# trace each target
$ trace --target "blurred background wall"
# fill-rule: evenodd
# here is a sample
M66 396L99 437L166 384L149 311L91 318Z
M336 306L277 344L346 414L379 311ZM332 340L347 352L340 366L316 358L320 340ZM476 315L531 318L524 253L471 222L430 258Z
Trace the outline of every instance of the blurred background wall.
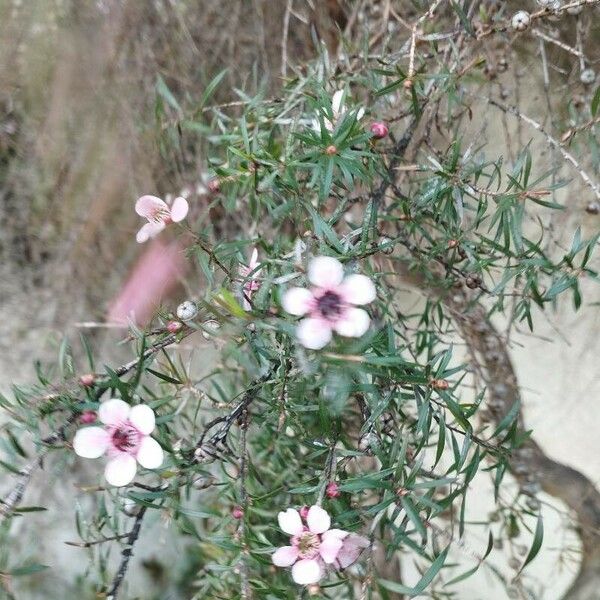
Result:
M198 99L215 74L227 68L227 76L213 101L232 99L234 86L253 92L278 88L285 3L265 0L145 0L141 3L122 0L0 0L0 321L3 325L0 340L0 388L31 377L33 360L47 357L56 338L79 321L102 321L108 305L141 249L133 240L140 221L132 209L136 198L143 193L165 194L195 183L206 168L203 158L191 155L167 161L161 159L154 115L157 77L163 78L178 98ZM337 1L300 6L289 26L288 51L296 61L314 54L313 39L333 40L336 26L334 19ZM101 331L91 333L100 341Z
M214 101L233 100L233 87L276 94L280 80L286 0L86 0L0 0L0 391L7 391L11 383L32 380L34 360L52 360L64 331L73 335L80 321L102 321L111 298L116 295L142 248L133 242L139 221L132 208L140 193L166 194L195 183L206 169L206 158L192 154L162 159L154 115L157 77L163 77L178 98L196 99L216 73L229 69ZM524 335L515 340L513 355L524 390L526 419L549 454L600 481L596 403L600 387L596 360L600 351L596 313L591 309L585 318L574 316L565 302L556 315L543 322L536 336ZM314 55L317 39L334 51L336 31L346 25L336 0L299 2L289 23L287 52L296 62ZM21 552L43 558L52 552L57 565L69 565L77 572L85 572L85 554L62 543L65 539L77 539L71 520L42 515L38 518L42 539L23 538ZM139 589L140 580L160 582L162 575L155 557L169 549L185 569L184 549L177 547L164 523L157 522L139 557L146 568L132 575L131 589ZM560 570L555 568L557 558L551 547L545 562L539 561L539 581L549 583L546 598L558 598L576 569L576 549ZM43 590L27 589L23 598L53 598L73 591L72 573L59 570L45 576ZM596 219L584 213L585 198L574 195L560 227L583 220L587 230L597 229ZM543 102L539 61L533 59L529 103L537 107ZM28 500L56 493L58 502L68 503L71 490L49 490L41 482ZM119 335L113 332L95 328L88 332L99 349ZM567 528L558 512L549 538L559 546ZM502 140L500 115L486 134ZM119 350L112 345L104 357L112 364L119 363ZM582 412L589 413L590 430L576 429ZM474 582L465 598L477 597L477 587L487 583ZM378 2L361 3L375 11ZM494 598L504 599L503 592L496 589Z

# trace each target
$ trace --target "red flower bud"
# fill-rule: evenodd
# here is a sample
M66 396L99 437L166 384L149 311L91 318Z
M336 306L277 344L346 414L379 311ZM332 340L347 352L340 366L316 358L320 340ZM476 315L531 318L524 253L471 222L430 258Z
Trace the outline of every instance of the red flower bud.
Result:
M166 328L168 332L172 333L176 333L181 330L182 326L182 323L178 321L170 321L169 323L168 321Z
M242 519L244 515L244 511L242 507L238 506L234 506L232 510L232 514L233 518L238 519Z
M335 482L331 482L327 484L326 489L326 494L328 498L332 499L337 498L341 496L341 493L339 489L339 485Z
M96 421L97 419L97 414L95 411L91 410L86 410L80 415L79 420L81 423L86 424L90 424Z
M86 387L90 387L94 385L95 381L95 375L92 373L87 373L89 374L85 374L80 377L80 384Z
M371 124L370 130L373 135L375 139L381 139L387 136L389 132L387 125L383 122L375 122Z

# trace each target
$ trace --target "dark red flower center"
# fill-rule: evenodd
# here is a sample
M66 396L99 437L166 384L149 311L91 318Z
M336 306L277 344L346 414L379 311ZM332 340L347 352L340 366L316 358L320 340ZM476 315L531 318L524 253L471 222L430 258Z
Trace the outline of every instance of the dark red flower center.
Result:
M136 448L139 441L139 435L136 429L135 429L129 425L121 425L115 429L112 434L112 442L115 448L123 452L128 452Z
M339 294L330 290L324 293L317 301L317 309L324 318L330 320L339 317L342 311L343 307L342 299Z

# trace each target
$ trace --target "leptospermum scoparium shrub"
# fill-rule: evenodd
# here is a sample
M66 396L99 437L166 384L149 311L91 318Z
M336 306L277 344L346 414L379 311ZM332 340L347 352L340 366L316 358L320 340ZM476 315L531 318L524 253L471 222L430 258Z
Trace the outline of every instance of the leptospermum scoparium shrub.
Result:
M87 343L62 345L58 371L40 372L40 386L17 389L14 401L1 400L13 420L6 432L3 463L16 481L0 506L6 524L26 515L26 488L43 460L59 455L73 471L77 531L94 564L81 591L111 598L144 594L126 587L132 551L145 532L166 526L183 542L166 563L181 583L174 593L186 598L395 598L422 594L451 598L463 580L488 567L486 559L504 543L515 548L510 576L491 566L490 574L516 598L527 591L526 567L537 555L544 539L538 492L544 483L539 449L521 422L518 384L506 350L507 333L519 325L532 329L540 313L569 293L577 310L583 304L581 278L598 279L591 262L598 235L586 239L575 229L568 247L547 238L547 223L561 207L556 191L565 184L556 171L537 174L534 152L525 144L509 158L499 154L497 139L488 140L470 107L482 98L477 84L487 76L477 50L480 40L525 34L533 21L541 27L558 11L546 7L524 19L482 7L476 18L456 3L433 2L412 17L413 29L376 59L359 49L335 66L324 57L287 81L276 100L240 95L240 103L206 106L223 75L208 84L200 106L159 81L156 111L164 134L159 140L166 164L184 155L204 156L211 183L168 204L156 196L143 195L131 208L148 221L137 234L138 243L157 236L180 239L191 267L185 283L192 296L164 304L144 330L131 324L133 359L120 366L97 367ZM570 136L586 135L598 110L598 95L587 92ZM491 489L490 519L470 522L471 491L484 484ZM540 124L496 98L491 87L487 109L543 132ZM569 150L568 159L589 194L598 195L598 187ZM4 572L25 574L42 569L23 567L10 558ZM19 439L34 435L38 449L25 451ZM545 132L560 161L567 150ZM484 542L462 540L468 530L477 530ZM93 460L106 454L105 479Z

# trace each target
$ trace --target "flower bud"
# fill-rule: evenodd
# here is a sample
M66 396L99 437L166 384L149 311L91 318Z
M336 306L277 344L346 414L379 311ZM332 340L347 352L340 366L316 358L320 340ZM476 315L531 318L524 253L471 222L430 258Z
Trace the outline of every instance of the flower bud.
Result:
M232 510L232 514L233 518L238 519L242 519L244 515L244 511L242 507L238 506L234 506Z
M370 130L373 135L373 137L377 139L381 139L387 136L389 132L387 125L383 122L379 121L371 124Z
M325 149L325 153L330 156L332 156L336 154L337 153L337 149L335 145L330 145Z
M167 331L170 333L176 333L182 329L182 323L178 321L169 321L166 326Z
M80 415L79 420L82 424L90 424L96 421L97 419L97 414L95 411L91 410L86 410Z
M89 373L81 376L79 382L85 387L90 387L94 385L95 381L95 376L93 373Z
M459 245L459 241L455 239L452 239L448 241L448 248L451 249L455 248Z
M431 387L435 389L442 390L447 390L449 387L449 383L447 380L441 379L432 379L430 383Z
M316 596L320 594L320 586L317 584L312 584L307 587L307 589L309 596Z
M306 519L308 515L309 509L309 507L305 505L301 507L299 512L302 519Z
M333 499L337 498L341 496L341 492L339 488L339 485L335 482L331 482L327 484L325 492L327 497L331 499Z
M197 315L198 311L196 304L194 302L187 300L180 304L177 308L177 317L183 321L191 320Z

